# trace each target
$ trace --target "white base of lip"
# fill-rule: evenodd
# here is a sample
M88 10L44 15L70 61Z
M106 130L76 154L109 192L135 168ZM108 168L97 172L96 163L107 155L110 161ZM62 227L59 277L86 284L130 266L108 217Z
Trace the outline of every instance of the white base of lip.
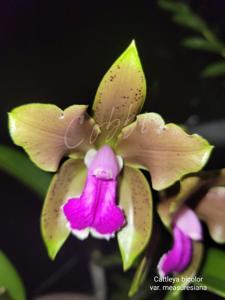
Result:
M70 230L72 234L78 238L78 239L82 240L87 239L90 233L93 237L100 239L106 239L107 241L111 238L115 237L115 233L109 234L102 234L98 232L94 229L89 227L82 230L78 230L74 229L71 228L69 223L67 223L67 226Z
M85 156L84 161L84 162L88 169L89 165L90 166L93 159L97 152L97 149L96 151L93 147L92 149L88 150ZM123 166L123 160L121 156L117 155L117 157L116 155L120 171L122 170Z
M158 273L160 277L161 278L165 277L165 273L162 268L162 266L165 260L166 256L166 254L164 254L160 259L157 267Z

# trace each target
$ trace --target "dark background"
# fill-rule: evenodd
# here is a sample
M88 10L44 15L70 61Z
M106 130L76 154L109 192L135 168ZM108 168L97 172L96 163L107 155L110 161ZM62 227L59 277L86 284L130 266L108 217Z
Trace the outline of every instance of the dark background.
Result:
M91 104L101 78L113 62L129 44L133 38L135 38L146 76L148 92L144 110L158 112L168 121L185 124L191 127L210 121L221 120L225 117L225 78L203 79L199 72L209 63L221 59L215 55L184 49L180 44L180 40L192 32L173 23L170 14L157 7L157 1L112 1L102 0L90 1L66 0L62 1L0 0L0 138L2 143L12 145L7 129L7 112L17 105L33 102L53 103L63 108L75 103ZM51 291L75 291L92 292L92 287L87 262L90 249L101 247L105 253L116 247L114 242L109 243L90 240L81 243L74 238L70 239L62 249L55 262L51 262L48 258L40 235L39 222L42 200L13 178L1 171L0 176L1 195L0 226L0 247L13 261L24 280L29 297ZM225 2L221 0L201 0L197 1L188 1L194 10L204 18L221 39L225 40ZM215 132L220 136L216 139L204 129L202 134L217 146L207 166L211 169L225 166L225 129L218 127ZM48 279L59 270L63 278L50 280Z

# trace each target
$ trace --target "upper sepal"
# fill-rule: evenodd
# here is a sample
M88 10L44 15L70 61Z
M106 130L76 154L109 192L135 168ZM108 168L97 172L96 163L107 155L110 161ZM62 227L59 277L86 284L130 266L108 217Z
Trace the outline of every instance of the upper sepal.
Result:
M101 142L113 143L121 129L132 121L140 111L144 102L146 94L146 85L145 78L135 43L133 40L130 45L114 63L110 68L103 78L98 88L93 105L94 117L95 121L99 124L102 133L101 138Z

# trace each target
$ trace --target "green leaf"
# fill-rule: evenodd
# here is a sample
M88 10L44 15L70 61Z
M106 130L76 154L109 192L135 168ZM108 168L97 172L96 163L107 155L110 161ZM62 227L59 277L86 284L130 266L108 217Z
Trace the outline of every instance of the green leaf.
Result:
M128 296L131 297L135 295L136 294L143 283L146 277L148 271L149 263L149 259L146 254L146 256L144 256L137 268L133 279L131 285Z
M33 164L26 155L14 149L4 145L0 145L0 169L8 173L16 178L41 196L44 196L46 192L51 179L50 175L42 171Z
M200 284L203 285L201 284L206 284L209 290L218 295L224 298L225 298L225 252L221 250L214 248L212 248L207 251L207 255L201 273L202 278L203 276L203 283Z
M165 300L182 300L183 298L181 290L178 294L178 292L171 291L167 293L164 299Z
M149 185L144 175L139 170L125 166L123 176L121 182L119 198L119 203L120 207L124 210L126 218L127 223L125 227L118 233L118 241L120 250L122 257L124 270L129 269L133 264L135 260L138 256L145 248L150 239L152 227L152 197Z
M110 68L103 78L98 88L93 105L94 118L100 127L101 131L100 139L100 143L109 143L113 145L114 142L121 129L128 124L135 118L136 114L140 112L144 102L146 94L146 85L145 78L135 43L133 40L130 45L114 63Z
M210 77L225 76L225 62L223 61L219 61L221 62L217 62L209 65L205 68L203 70L201 74L204 77Z
M192 29L196 31L201 32L207 30L208 30L208 28L205 22L198 15L193 12L192 11L188 5L184 3L180 3L180 1L162 0L158 1L160 7L164 9L173 13L173 20L177 23L181 25Z
M160 0L158 2L159 6L163 9L174 13L178 13L189 14L190 11L188 6L186 4L176 1Z
M198 32L202 32L208 30L208 28L204 21L197 15L191 12L188 14L183 14L175 15L173 18L174 21L179 24L185 27L187 27Z
M2 297L5 297L7 300L6 296L8 292L9 296L8 299L11 298L14 300L24 300L26 299L25 290L21 279L15 268L3 252L1 250L0 255L0 287L3 287L7 292L6 294L3 293Z
M201 50L219 53L223 51L224 49L224 45L218 42L213 42L209 41L204 38L200 36L196 36L192 37L188 37L186 38L182 41L182 45L188 48L191 48L197 50Z
M53 178L48 190L44 204L41 217L41 226L42 236L48 251L49 257L53 260L68 237L70 232L67 226L67 221L62 212L61 208L64 203L70 198L80 195L84 186L86 175L86 168L82 160L78 159L77 160L69 159L62 165L58 172Z

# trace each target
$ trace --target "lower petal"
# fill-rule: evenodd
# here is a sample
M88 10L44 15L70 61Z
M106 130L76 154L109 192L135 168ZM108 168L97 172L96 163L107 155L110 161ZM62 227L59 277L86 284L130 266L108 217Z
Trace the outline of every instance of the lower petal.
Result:
M162 256L162 257L159 262L158 267L158 271L161 277L167 276L170 273L179 273L185 270L186 268L189 264L191 260L192 254L192 243L191 239L184 234L179 228L175 226L173 231L174 241L172 249Z

